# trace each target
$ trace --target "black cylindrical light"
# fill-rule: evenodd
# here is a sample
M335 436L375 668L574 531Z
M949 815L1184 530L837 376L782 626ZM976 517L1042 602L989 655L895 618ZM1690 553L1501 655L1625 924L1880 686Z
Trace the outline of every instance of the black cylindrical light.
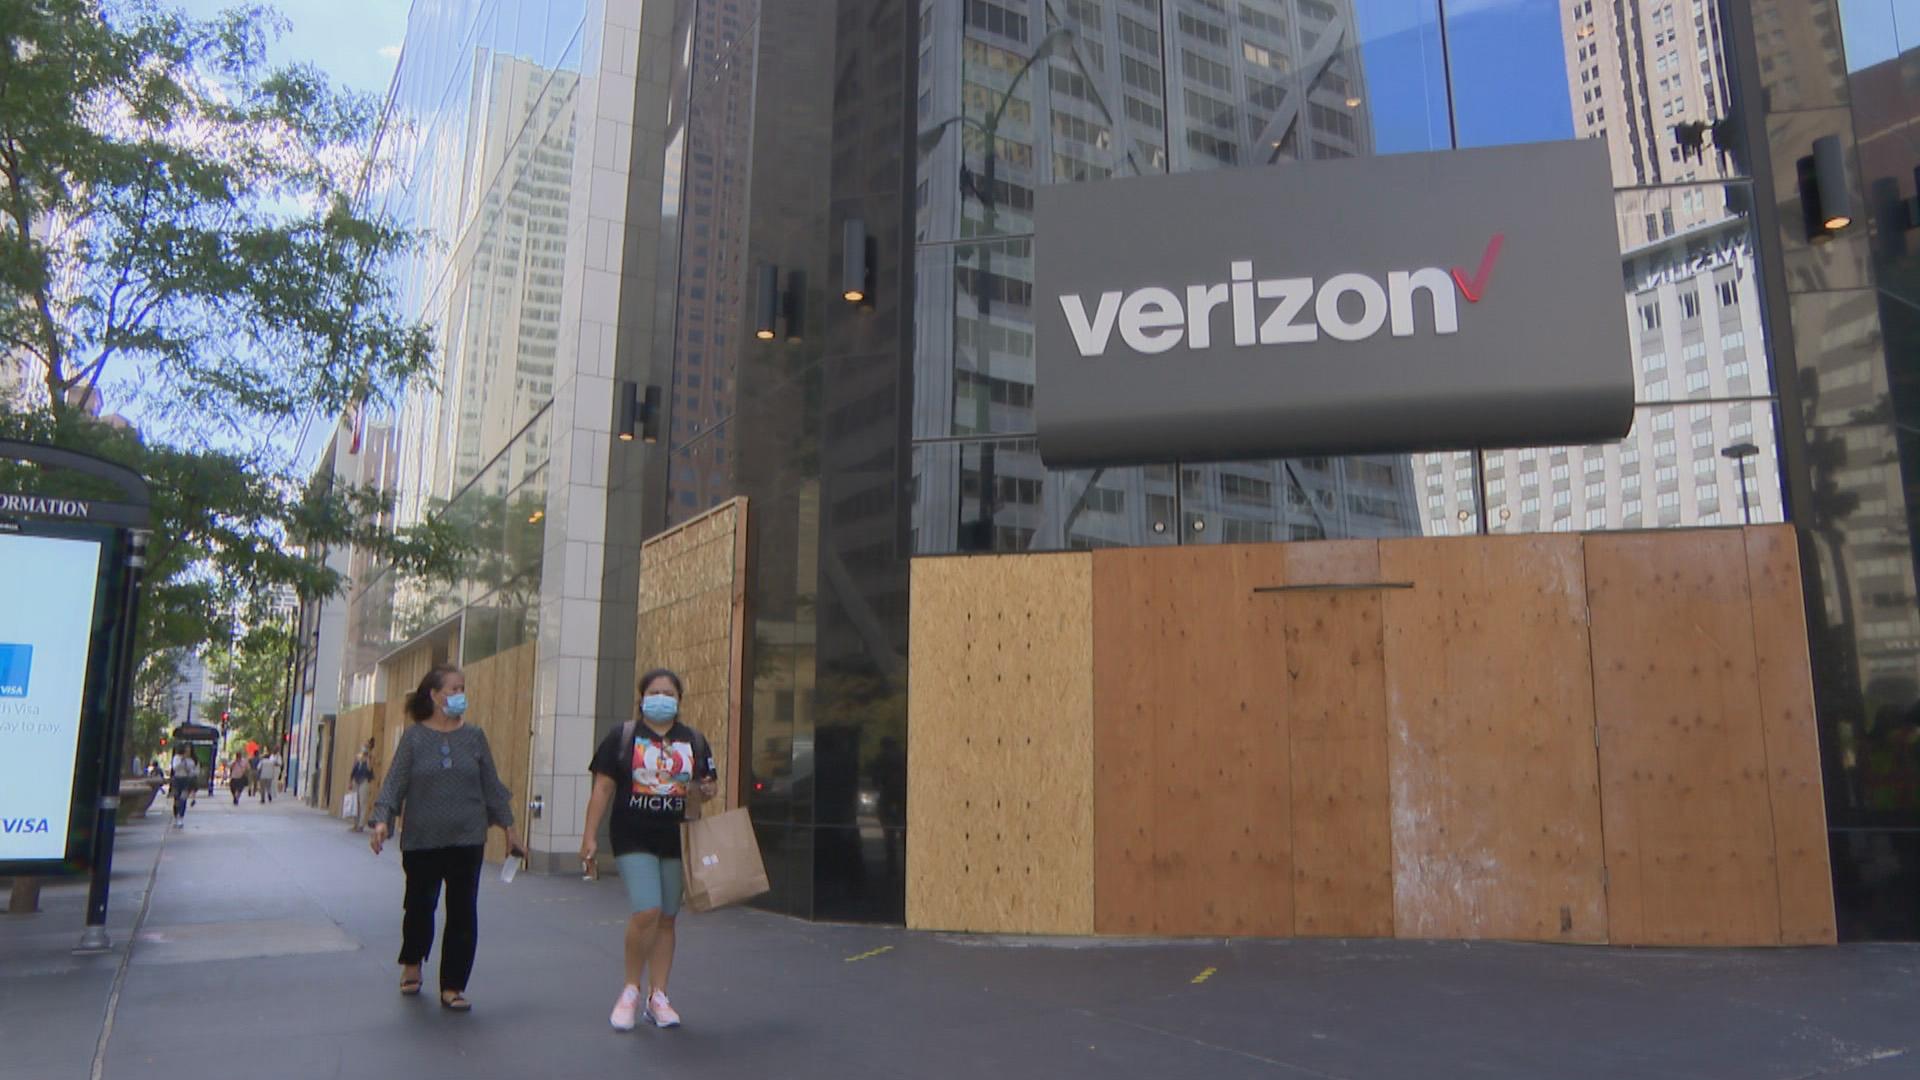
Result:
M868 233L863 219L849 218L843 222L842 291L843 299L851 303L865 303L870 297L870 265L868 257Z
M803 320L805 301L805 275L803 271L795 270L788 274L787 285L782 294L782 314L785 325L785 336L788 343L797 344L803 340Z
M1856 216L1847 171L1845 148L1839 136L1829 135L1814 140L1813 153L1820 211L1820 223L1827 232L1837 232L1850 226Z
M619 441L632 442L636 436L639 410L637 388L633 382L622 380L620 384L620 410L616 434Z
M658 442L659 435L662 392L660 386L648 386L639 410L641 438L643 442L650 445Z
M772 340L776 337L780 300L778 284L778 267L770 263L760 266L754 333L759 340Z
M1886 257L1897 257L1906 255L1906 234L1911 222L1908 204L1901 192L1898 181L1892 177L1883 177L1873 181L1868 195L1876 232L1882 255Z

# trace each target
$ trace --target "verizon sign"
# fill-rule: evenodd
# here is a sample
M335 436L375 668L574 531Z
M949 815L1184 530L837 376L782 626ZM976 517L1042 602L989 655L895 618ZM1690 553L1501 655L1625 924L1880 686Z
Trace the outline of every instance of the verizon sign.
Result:
M1607 157L1601 143L1589 141L1211 172L1040 189L1036 214L1037 421L1041 455L1051 465L1080 466L1366 452L1485 448L1610 441L1625 436L1632 420L1633 382Z

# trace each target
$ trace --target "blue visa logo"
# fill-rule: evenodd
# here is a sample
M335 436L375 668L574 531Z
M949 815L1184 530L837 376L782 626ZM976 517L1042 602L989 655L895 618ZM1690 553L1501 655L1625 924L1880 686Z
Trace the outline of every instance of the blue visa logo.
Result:
M0 818L0 834L47 834L51 832L49 818Z
M26 644L0 643L0 698L23 698L28 696L33 652L33 646Z

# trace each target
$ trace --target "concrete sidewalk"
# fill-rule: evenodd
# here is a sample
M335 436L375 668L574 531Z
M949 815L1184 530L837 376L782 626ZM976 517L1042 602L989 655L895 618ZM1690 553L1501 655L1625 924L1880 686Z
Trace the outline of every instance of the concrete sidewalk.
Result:
M687 1027L614 1034L605 1019L619 986L624 895L616 881L522 877L511 886L485 877L473 1015L445 1014L429 994L409 1000L395 994L401 879L395 851L376 859L344 824L291 803L233 808L203 799L185 831L166 836L160 814L127 830L115 900L116 943L139 907L142 859L159 881L133 950L102 1074L115 1080L234 1070L279 1078L518 1078L531 1076L812 1077L1573 1077L1878 1078L1920 1076L1915 1015L1920 949L1900 947L1705 953L1511 945L1380 942L1053 943L919 934L884 928L812 925L745 910L684 918L673 994ZM0 921L0 1079L47 1080L88 1077L118 958L72 958L80 908L49 889L46 915Z

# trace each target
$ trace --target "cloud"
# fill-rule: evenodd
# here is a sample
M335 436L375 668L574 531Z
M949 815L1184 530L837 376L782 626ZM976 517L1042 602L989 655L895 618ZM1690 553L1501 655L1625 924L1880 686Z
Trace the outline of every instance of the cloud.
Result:
M395 44L381 47L377 53L382 57L389 60L397 60L400 56L402 52L402 45Z

